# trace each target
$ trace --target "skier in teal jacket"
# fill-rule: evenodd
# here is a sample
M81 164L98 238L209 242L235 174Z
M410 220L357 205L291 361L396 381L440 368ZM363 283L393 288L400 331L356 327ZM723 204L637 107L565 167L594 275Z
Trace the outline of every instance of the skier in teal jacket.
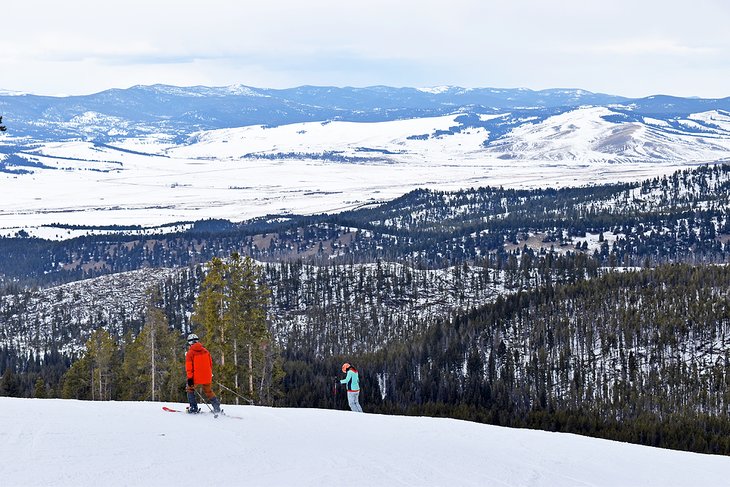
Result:
M342 372L347 374L345 378L339 381L342 384L348 384L347 396L349 405L352 411L357 412L363 412L361 405L359 403L359 395L360 391L359 380L359 375L357 369L352 366L348 363L344 363L342 366Z

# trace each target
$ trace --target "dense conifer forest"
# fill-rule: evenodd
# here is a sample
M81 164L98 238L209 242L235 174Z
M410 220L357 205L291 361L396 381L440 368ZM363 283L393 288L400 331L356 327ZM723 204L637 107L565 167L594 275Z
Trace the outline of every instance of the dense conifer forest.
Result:
M417 190L386 204L333 215L277 215L242 223L199 221L188 232L140 237L119 233L57 241L24 238L0 239L0 394L43 397L76 397L88 399L183 400L180 357L184 332L205 332L199 302L212 262L241 254L259 262L258 280L268 293L265 306L267 330L254 349L267 393L244 394L263 404L309 407L347 407L334 382L343 360L357 364L365 383L361 402L369 412L441 415L497 424L573 432L671 448L730 454L730 379L728 375L730 330L730 165L705 166L638 183L552 190L471 189L455 192ZM154 332L161 340L159 380L148 384L143 350L150 350L151 325L157 331L163 315L166 333Z
M416 339L392 344L377 352L357 357L370 385L364 402L375 410L419 414L440 414L500 424L576 432L659 446L725 454L730 453L730 424L727 420L730 401L730 269L726 266L691 266L673 263L652 269L610 273L595 279L508 295L482 307L433 324Z

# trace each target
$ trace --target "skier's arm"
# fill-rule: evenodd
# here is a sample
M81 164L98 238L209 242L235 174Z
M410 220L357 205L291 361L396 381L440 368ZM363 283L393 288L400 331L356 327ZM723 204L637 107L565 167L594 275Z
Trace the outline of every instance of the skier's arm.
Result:
M347 384L351 379L353 374L352 371L348 370L345 378L341 380L340 381L341 384Z
M193 376L193 365L192 356L189 352L186 355L186 374L187 378L192 378Z

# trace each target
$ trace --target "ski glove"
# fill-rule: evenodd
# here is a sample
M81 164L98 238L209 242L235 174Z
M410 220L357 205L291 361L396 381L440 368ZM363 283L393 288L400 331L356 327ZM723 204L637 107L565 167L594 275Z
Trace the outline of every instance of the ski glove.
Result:
M192 378L188 378L187 380L187 384L189 387L193 387L194 385L194 379Z

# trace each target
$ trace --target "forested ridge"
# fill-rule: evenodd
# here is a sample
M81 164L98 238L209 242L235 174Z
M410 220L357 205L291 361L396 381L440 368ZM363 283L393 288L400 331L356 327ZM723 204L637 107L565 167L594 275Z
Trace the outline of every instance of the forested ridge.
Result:
M386 343L415 336L439 316L447 316L459 309L465 310L491 300L517 286L511 279L505 281L506 273L487 268L466 265L443 270L413 269L402 264L386 263L315 266L297 262L261 264L262 281L271 291L270 302L267 307L269 326L280 344L299 354L322 357L353 352L377 351ZM160 293L160 305L171 325L182 333L192 329L191 314L208 268L198 266L193 268L140 270L81 281L38 291L0 297L0 343L21 357L42 355L53 350L69 357L82 353L86 342L96 329L103 328L119 338L129 332L136 336L144 324L145 306L151 289Z
M144 373L135 357L149 320L151 294L174 335L166 343L178 343L182 334L203 326L194 322L195 304L214 258L241 254L255 258L260 268L260 281L271 292L266 305L267 325L275 346L266 348L267 363L283 372L265 395L268 404L307 407L345 407L332 388L342 360L356 363L363 376L365 409L374 412L442 415L498 424L574 432L693 451L730 453L729 391L730 261L730 165L701 167L638 183L552 190L475 189L452 192L418 190L385 204L334 215L269 217L239 224L223 221L197 222L189 232L140 238L121 235L92 236L57 242L26 238L0 239L2 292L0 299L0 394L101 398L82 386L85 372L74 379L66 372L89 357L89 345L107 348L122 372L99 391L105 399L151 399L129 379ZM157 397L174 398L179 393L176 373L169 372Z
M45 287L75 280L148 267L170 267L189 266L209 261L213 257L238 252L260 261L302 260L313 263L369 263L380 259L422 267L439 268L480 259L508 260L511 254L519 256L524 245L531 252L577 252L593 258L599 266L640 266L671 262L726 262L730 247L730 165L715 165L677 172L668 177L656 178L639 183L556 189L520 190L488 187L451 192L416 190L385 204L332 215L274 215L240 223L219 220L199 221L187 232L140 237L120 234L87 236L57 242L30 238L0 238L0 287L6 293L33 286Z
M681 264L626 272L612 272L592 280L499 297L494 303L434 324L416 340L390 345L381 351L360 357L371 389L366 402L378 404L382 410L451 415L502 424L586 433L654 445L701 451L730 453L730 423L727 419L730 400L730 268L726 266L690 266Z

